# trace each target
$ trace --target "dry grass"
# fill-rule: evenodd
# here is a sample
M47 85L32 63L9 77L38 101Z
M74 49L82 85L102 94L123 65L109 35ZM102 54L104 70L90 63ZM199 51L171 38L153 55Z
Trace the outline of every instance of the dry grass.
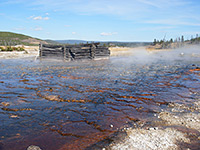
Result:
M111 53L111 56L128 56L133 54L133 51L138 50L143 50L146 48L144 47L137 47L133 48L129 47L110 47L109 49Z

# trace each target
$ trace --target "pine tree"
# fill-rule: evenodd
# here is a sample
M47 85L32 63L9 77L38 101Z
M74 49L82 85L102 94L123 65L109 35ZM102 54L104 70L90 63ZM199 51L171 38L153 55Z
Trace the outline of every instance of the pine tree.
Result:
M184 36L182 34L181 39L182 44L184 41Z
M157 43L157 40L155 38L153 44L154 45L158 44Z

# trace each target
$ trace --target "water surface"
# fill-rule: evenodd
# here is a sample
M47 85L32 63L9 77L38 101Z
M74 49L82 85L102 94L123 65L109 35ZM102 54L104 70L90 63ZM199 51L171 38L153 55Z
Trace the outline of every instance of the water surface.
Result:
M199 97L200 81L199 57L195 57L191 52L180 54L181 51L177 51L148 54L140 51L135 51L132 56L122 57L112 57L107 60L89 61L69 62L36 60L38 61L28 60L0 60L0 150L8 149L15 150L25 149L30 145L37 145L43 149L53 150L56 149L83 149L103 139L128 124L130 125L140 120L145 121L149 121L153 118L154 114L160 112L160 109L164 108L168 102L190 103Z

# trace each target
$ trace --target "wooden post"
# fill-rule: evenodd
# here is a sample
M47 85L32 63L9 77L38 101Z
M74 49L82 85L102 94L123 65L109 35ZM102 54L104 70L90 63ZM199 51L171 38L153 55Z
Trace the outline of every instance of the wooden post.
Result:
M94 59L95 55L95 51L96 47L93 43L90 47L90 53L91 59Z
M71 49L67 48L66 51L66 57L68 61L72 60L70 58L70 54L69 50Z
M42 56L43 44L41 42L39 45L39 57L43 57Z
M66 59L66 46L64 44L63 49L63 54L64 56L63 55L65 61Z

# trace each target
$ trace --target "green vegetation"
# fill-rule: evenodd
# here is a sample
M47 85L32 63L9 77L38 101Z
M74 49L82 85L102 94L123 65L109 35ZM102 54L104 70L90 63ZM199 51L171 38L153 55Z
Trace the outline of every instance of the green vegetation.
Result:
M200 36L199 38L198 34L196 34L196 38L192 38L194 37L192 35L190 40L186 40L185 41L184 36L179 37L173 40L172 37L170 40L166 40L164 39L159 41L159 40L154 39L153 43L151 44L156 47L158 47L155 49L166 49L177 48L181 47L185 45L192 44L200 44Z
M5 52L19 51L24 51L26 50L22 47L15 47L7 46L5 47L0 47L0 51Z
M32 37L21 34L14 33L10 32L0 32L0 45L3 46L9 46L22 45L33 46L37 45L41 42L45 42L41 40L36 38L32 38Z
M196 44L200 44L200 38L198 34L196 34L196 38L192 38L194 37L192 35L190 42Z

